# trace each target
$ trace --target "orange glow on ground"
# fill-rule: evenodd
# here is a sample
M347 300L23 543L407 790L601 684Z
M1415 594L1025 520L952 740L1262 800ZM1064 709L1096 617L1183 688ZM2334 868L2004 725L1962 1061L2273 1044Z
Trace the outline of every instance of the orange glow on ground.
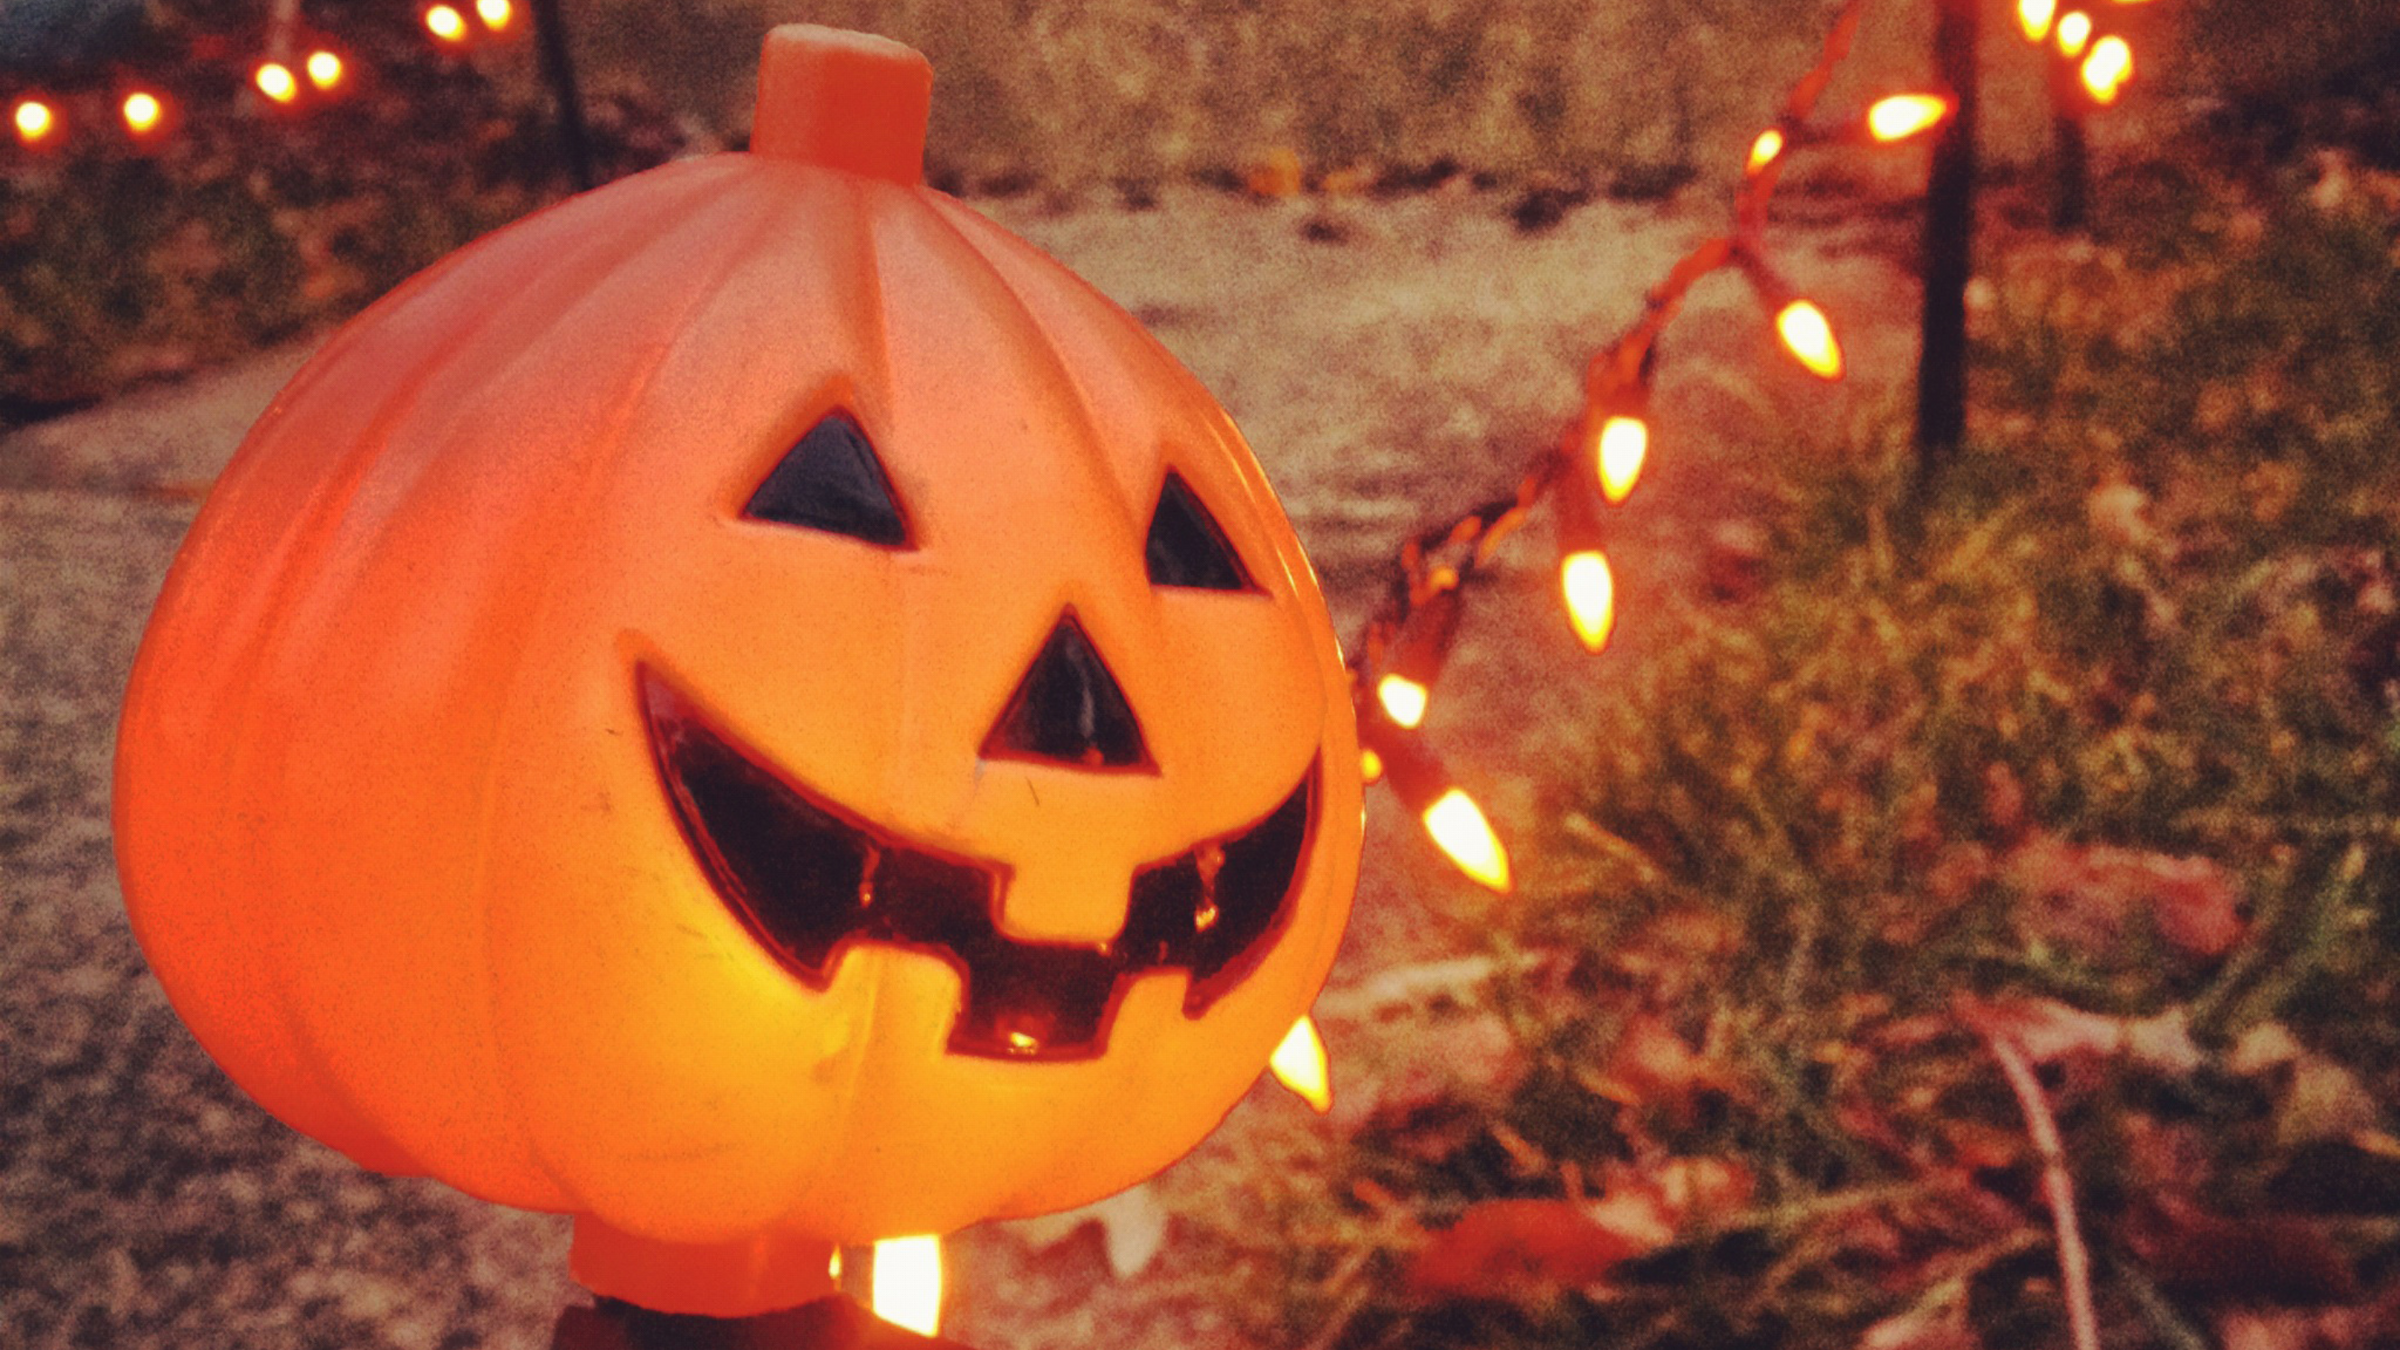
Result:
M1362 748L1360 759L1362 782L1371 786L1383 778L1385 771L1385 765L1381 756L1371 748Z
M1401 675L1385 675L1377 686L1377 699L1394 724L1411 729L1418 727L1425 717L1429 701L1429 692L1424 685Z
M871 1273L871 1300L873 1311L881 1319L925 1336L935 1335L939 1327L943 1280L940 1239L932 1235L882 1240L876 1243Z
M1640 417L1612 416L1605 421L1598 438L1596 468L1603 495L1611 505L1621 504L1637 484L1646 457L1649 435L1646 424Z
M1876 142L1889 144L1909 138L1936 126L1949 116L1951 109L1949 101L1939 96L1927 94L1901 94L1880 99L1868 108L1866 122L1870 135Z
M1780 129L1770 128L1760 133L1752 145L1746 165L1746 172L1756 174L1779 158L1787 143L1784 133Z
M1293 1025L1271 1056L1269 1067L1277 1081L1304 1100L1318 1114L1329 1113L1332 1103L1328 1055L1320 1034L1309 1016L1303 1015Z
M2079 76L2086 90L2095 102L2105 106L2113 103L2133 73L2134 65L2130 45L2122 38L2111 34L2095 44L2080 66Z
M1593 550L1570 554L1562 560L1560 571L1562 591L1570 620L1578 638L1589 651L1596 654L1605 647L1613 631L1616 615L1613 574L1603 553Z
M1503 846L1476 803L1460 789L1451 788L1424 810L1421 820L1435 843L1450 860L1476 882L1492 890L1504 893L1511 887L1509 863Z
M1776 328L1786 348L1809 372L1828 380L1840 379L1843 368L1842 355L1826 315L1817 305L1803 298L1787 303L1775 318Z

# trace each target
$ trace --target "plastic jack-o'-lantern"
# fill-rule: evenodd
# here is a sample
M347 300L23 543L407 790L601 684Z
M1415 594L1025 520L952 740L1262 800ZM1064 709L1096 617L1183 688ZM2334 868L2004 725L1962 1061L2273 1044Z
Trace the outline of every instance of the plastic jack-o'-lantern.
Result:
M769 36L752 150L668 166L564 203L437 264L341 331L270 407L202 510L147 631L122 720L115 814L134 929L180 1015L233 1078L277 1116L381 1172L431 1175L487 1200L576 1215L575 1274L594 1290L651 1308L734 1316L825 1293L827 1246L1074 1206L1128 1185L1189 1149L1241 1096L1327 974L1354 881L1361 829L1355 734L1342 665L1312 573L1254 460L1209 394L1128 316L1038 251L918 180L931 75L921 56L881 39L795 27Z

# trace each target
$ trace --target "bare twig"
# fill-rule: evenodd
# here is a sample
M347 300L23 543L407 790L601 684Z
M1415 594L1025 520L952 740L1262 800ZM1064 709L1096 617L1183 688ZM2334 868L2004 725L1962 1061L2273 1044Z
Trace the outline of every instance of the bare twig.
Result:
M1982 1029L1986 1043L2001 1066L2026 1118L2029 1134L2043 1162L2042 1187L2052 1215L2066 1303L2075 1350L2100 1350L2090 1283L2090 1256L2081 1236L2066 1155L2049 1102L2032 1067L2013 1043L1992 1029Z

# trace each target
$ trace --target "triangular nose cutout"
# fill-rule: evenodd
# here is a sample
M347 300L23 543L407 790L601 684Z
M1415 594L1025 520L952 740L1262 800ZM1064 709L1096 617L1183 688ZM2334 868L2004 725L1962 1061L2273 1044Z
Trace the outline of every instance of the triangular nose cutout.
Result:
M1043 760L1086 769L1149 769L1153 767L1137 722L1123 692L1070 612L1065 613L1020 683L982 747L983 757Z

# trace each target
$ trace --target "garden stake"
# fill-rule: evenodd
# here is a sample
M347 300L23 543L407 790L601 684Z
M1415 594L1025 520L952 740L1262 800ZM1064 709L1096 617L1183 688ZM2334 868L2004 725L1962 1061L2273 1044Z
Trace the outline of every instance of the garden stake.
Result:
M561 144L571 178L578 191L586 191L597 185L584 112L559 0L531 0L531 14L540 50L543 75L552 88L556 105Z

